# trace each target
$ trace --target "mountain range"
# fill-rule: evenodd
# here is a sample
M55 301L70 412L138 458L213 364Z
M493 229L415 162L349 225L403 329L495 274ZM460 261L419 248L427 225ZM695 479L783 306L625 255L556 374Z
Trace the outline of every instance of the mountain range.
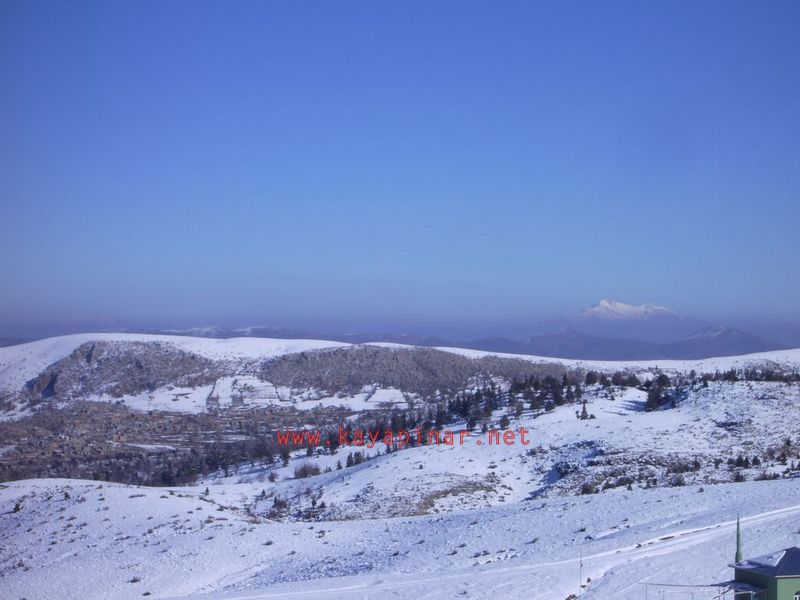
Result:
M769 327L761 323L715 323L683 315L667 307L651 303L636 305L605 299L573 315L536 321L523 326L507 327L469 335L454 333L375 331L339 331L263 326L239 327L206 326L181 328L127 327L114 324L99 326L92 323L26 339L0 338L0 347L51 336L94 331L113 333L140 333L225 339L239 337L290 339L321 339L356 344L375 342L430 347L453 347L561 358L608 360L693 359L734 355L784 349L800 345L800 330L792 328L791 323ZM751 332L748 324L753 326L761 335Z
M538 334L524 341L516 341L505 338L487 338L471 342L468 347L483 350L565 358L601 360L687 359L696 359L717 356L729 356L781 349L782 345L765 341L753 334L726 327L706 327L673 342L663 343L616 337L598 337L571 329L563 329L557 332Z
M782 344L764 339L751 333L727 326L713 324L682 315L666 307L653 304L633 305L605 299L575 315L541 322L534 326L535 333L523 341L504 338L485 338L469 342L467 346L476 349L579 359L616 360L649 359L692 359L752 353L787 348Z
M243 337L264 337L290 339L326 339L351 343L381 342L434 347L455 346L486 351L579 359L613 360L676 359L697 359L715 356L728 356L783 349L787 346L739 329L711 323L683 315L669 308L655 304L634 305L614 300L604 299L575 315L533 323L529 328L529 336L520 338L491 336L468 340L453 340L435 336L410 333L353 333L335 334L296 329L269 327L224 328L215 327L157 330L137 330L138 332L220 338Z

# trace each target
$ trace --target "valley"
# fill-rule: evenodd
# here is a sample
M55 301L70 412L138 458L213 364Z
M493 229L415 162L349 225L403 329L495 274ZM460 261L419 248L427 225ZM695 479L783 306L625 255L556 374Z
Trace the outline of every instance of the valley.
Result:
M797 543L800 532L799 350L690 361L597 362L487 353L475 350L249 339L244 341L101 334L60 338L0 349L3 397L0 509L0 572L6 597L49 598L78 570L87 574L62 597L115 598L207 596L215 598L350 597L354 594L394 597L484 597L489 593L562 600L579 589L586 598L624 598L632 589L660 583L652 572L682 572L689 581L710 585L725 581L736 514L742 514L752 552ZM464 444L326 444L341 429L454 431ZM321 431L319 446L277 443L276 431ZM528 444L489 444L489 434L527 432Z

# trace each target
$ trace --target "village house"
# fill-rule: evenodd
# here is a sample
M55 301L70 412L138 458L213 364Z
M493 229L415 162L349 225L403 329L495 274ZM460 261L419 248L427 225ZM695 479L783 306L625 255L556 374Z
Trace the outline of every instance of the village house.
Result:
M742 560L741 551L741 535L737 519L737 548L735 562L730 566L734 568L734 581L729 583L734 592L734 600L800 600L800 548L792 547L754 558Z
M800 600L800 548L792 547L769 554L741 561L734 564L735 576L734 580L735 600Z

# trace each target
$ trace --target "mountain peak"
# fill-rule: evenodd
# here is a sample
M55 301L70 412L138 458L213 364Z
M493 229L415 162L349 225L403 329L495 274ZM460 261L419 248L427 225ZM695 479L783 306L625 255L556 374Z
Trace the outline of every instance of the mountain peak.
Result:
M600 319L647 319L656 317L671 316L677 316L675 312L670 309L663 306L652 304L633 305L613 300L603 299L591 307L584 310L580 316L584 317Z

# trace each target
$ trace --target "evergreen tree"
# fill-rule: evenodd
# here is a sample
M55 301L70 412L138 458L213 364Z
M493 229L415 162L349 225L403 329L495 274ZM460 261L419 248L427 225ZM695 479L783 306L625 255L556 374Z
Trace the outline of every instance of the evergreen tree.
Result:
M517 401L515 407L515 416L518 420L522 415L524 410L524 406L522 402L521 401Z
M564 404L564 400L561 388L555 388L552 392L553 401L555 405L559 406Z
M477 425L477 420L475 416L476 415L470 415L470 416L467 421L466 427L468 431L473 431Z
M575 395L573 390L571 386L568 385L566 388L566 402L569 403L573 403L575 399Z
M647 399L645 403L645 411L652 411L657 409L660 407L662 400L662 394L661 390L657 387L651 387L648 391L647 395Z
M447 422L447 416L441 405L437 409L435 420L435 427L437 430L441 430Z

